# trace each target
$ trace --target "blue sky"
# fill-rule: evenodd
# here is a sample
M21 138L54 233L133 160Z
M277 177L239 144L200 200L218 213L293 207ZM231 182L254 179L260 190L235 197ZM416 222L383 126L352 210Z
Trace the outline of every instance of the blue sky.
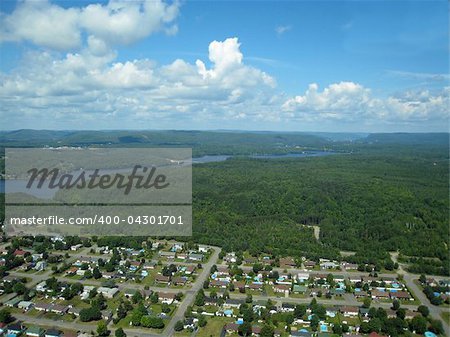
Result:
M153 2L151 7L143 1L102 1L43 1L2 1L0 27L0 111L3 129L32 128L73 129L231 129L309 131L422 131L448 131L448 97L449 91L448 58L448 5L446 1L315 1L257 2L221 1Z

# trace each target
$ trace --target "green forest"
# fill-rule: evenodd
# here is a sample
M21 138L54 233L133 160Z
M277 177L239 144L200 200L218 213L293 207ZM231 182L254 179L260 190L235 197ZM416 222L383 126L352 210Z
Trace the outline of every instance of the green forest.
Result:
M448 249L447 245L449 232L448 163L447 155L444 151L397 147L384 152L379 149L356 153L316 158L263 160L247 159L232 159L225 162L195 166L193 184L194 230L195 238L203 242L218 244L233 250L246 250L315 258L337 256L338 249L358 252L352 259L356 262L372 263L387 257L386 252L398 250L405 256L436 257L442 262L434 266L434 272L448 274ZM306 228L302 225L320 225L320 242L314 241L311 228ZM425 260L415 258L415 272L422 270L418 265Z

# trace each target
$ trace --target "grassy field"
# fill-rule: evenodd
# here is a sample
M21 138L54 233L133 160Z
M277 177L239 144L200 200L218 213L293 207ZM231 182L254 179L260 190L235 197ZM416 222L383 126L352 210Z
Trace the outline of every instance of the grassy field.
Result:
M215 317L211 317L213 318L208 318L206 327L200 328L196 336L201 337L220 336L223 326L227 323L231 322L232 320L231 318Z

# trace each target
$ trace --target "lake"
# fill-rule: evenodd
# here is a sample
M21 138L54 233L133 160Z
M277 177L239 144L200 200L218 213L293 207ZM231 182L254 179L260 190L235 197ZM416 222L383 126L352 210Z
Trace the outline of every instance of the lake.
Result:
M272 159L295 158L318 157L340 154L336 152L326 151L309 151L307 152L298 153L276 154L269 154L253 155L243 156L246 157L256 159ZM222 162L235 156L229 155L206 155L204 156L192 158L192 164L201 164L215 162ZM52 190L43 188L40 189L36 188L30 188L30 194L39 198L49 199L52 198L56 190ZM11 192L19 191L23 191L27 181L17 180L10 183L9 188ZM0 193L4 193L5 189L5 181L0 179Z

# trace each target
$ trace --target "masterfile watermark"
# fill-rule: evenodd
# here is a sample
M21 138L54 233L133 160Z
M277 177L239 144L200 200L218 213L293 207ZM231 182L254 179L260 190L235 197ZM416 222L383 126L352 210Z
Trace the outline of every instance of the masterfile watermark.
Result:
M135 165L132 170L131 174L128 176L121 174L99 174L100 170L96 168L92 174L87 174L84 170L76 176L70 173L60 174L60 170L56 168L50 170L46 168L39 169L33 168L27 171L31 175L26 186L29 190L36 181L36 188L42 188L47 181L46 187L50 189L69 189L73 188L82 189L93 189L97 188L104 189L108 189L114 186L123 190L124 195L128 195L132 188L139 189L150 189L148 188L162 189L168 187L170 183L166 181L167 177L163 174L156 174L157 169L154 167L149 168L141 165ZM143 174L138 174L140 170Z
M192 150L183 148L152 148L148 149L124 148L54 148L30 149L6 148L5 154L5 232L10 235L35 235L36 233L46 235L150 235L191 235L192 215ZM170 221L155 221L155 219L170 219Z

